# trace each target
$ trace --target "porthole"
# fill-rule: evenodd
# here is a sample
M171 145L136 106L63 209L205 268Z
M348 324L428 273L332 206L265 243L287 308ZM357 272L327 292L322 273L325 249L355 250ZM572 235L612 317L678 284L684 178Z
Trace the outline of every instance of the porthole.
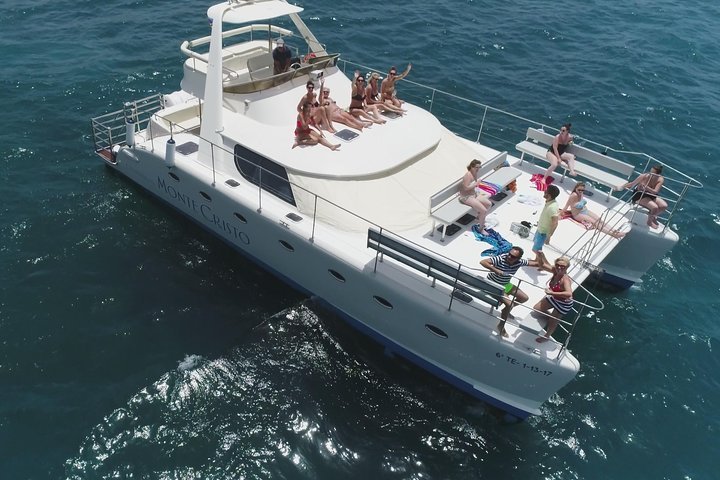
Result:
M245 224L247 223L247 221L245 217L239 213L235 212L234 215L239 221Z
M425 324L426 329L435 335L442 338L447 339L448 335L441 329L433 325L429 324Z
M174 173L172 172L168 172L168 175L176 181L180 181L179 177Z
M203 191L201 191L199 192L202 197L209 201L213 201L212 200L210 196L210 195Z
M283 240L279 240L279 243L287 250L291 252L294 252L294 247L290 244L287 242Z
M328 269L328 272L337 280L342 283L344 283L347 281L346 280L343 275L342 275L338 272L332 269Z
M299 222L304 218L299 215L295 213L291 212L287 214L286 217L287 218L295 222Z
M232 179L229 179L224 182L231 187L236 187L240 185L236 180Z
M373 299L380 305L388 309L392 309L394 308L392 304L386 299L382 297L378 296L373 296Z
M459 300L466 303L471 303L472 301L472 297L468 294L460 290L455 289L457 290L454 290L452 295Z

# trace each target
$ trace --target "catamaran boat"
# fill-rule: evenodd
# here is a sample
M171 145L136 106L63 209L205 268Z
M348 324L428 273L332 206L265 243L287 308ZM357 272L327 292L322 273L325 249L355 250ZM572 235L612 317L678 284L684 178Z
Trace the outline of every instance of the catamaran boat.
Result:
M127 102L120 110L92 119L95 150L105 163L294 287L319 299L338 316L382 344L390 354L400 355L462 390L519 418L540 414L542 403L573 379L581 366L568 347L579 320L601 311L603 303L585 287L593 277L626 288L640 279L679 240L669 221L687 192L701 183L646 154L619 151L577 136L572 149L577 158L577 178L556 174L561 207L578 179L588 181L588 208L602 216L600 221L626 234L620 239L569 219L562 219L545 252L550 259L568 256L575 303L548 342L538 343L546 328L545 314L531 307L543 298L551 274L526 266L511 279L530 299L522 304L489 279L479 262L486 256L506 253L508 245L518 245L531 255L533 232L544 204L542 187L535 180L546 170L545 155L557 130L549 126L403 79L399 84L405 114L382 113L387 122L360 131L334 123L339 132L323 134L341 147L334 151L321 145L293 147L297 107L309 81L330 88L340 107L349 106L352 79L344 71L369 73L379 70L344 61L321 44L299 17L302 8L280 0L230 0L207 9L212 34L180 45L186 57L180 91ZM670 203L657 228L648 225L648 211L632 202L623 184L657 164L664 165L665 184L660 195ZM457 199L460 180L473 158L482 162L478 185L493 201L484 232L475 225L475 212ZM286 71L274 72L272 52L281 38L293 48L294 64ZM504 338L497 329L504 294L514 305Z

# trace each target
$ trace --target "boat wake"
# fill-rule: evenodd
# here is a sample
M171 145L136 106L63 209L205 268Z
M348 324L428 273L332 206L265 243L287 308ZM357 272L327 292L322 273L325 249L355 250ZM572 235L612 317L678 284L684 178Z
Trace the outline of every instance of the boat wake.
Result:
M106 416L79 446L77 455L65 461L66 478L142 476L146 478L315 478L321 472L334 472L331 477L353 471L403 471L410 476L428 474L433 469L417 456L418 448L480 453L489 451L482 433L486 408L416 368L385 356L379 348L338 320L321 312L323 320L303 302L270 316L248 334L252 337L220 358L211 359L187 354L176 367L128 399L125 405ZM389 433L414 439L411 444L389 450L383 448L383 439ZM424 430L424 439L415 437L418 429Z

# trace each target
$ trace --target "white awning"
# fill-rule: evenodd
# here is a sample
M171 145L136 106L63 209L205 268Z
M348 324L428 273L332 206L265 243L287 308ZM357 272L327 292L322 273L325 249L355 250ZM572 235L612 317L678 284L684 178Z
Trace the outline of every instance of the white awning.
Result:
M226 2L215 5L209 8L207 13L209 20L214 21L221 16L223 11L227 11L222 18L224 22L237 24L248 23L261 20L265 20L301 12L304 8L293 5L281 0L257 0L254 2L250 1L234 3L230 4Z

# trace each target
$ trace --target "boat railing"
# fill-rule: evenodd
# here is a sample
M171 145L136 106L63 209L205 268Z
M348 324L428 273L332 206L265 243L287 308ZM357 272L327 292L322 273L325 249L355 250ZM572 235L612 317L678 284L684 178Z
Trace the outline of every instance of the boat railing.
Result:
M499 320L497 305L503 295L501 287L497 288L497 293L492 293L492 288L483 289L482 283L487 283L484 279L489 271L483 268L471 267L423 246L317 194L239 155L223 146L211 144L213 158L229 155L235 158L236 163L241 160L258 169L257 182L258 195L256 208L261 214L263 210L263 195L270 195L277 198L276 192L278 183L286 182L291 185L297 200L299 192L304 192L306 198L303 209L311 219L308 241L314 243L318 241L318 223L325 217L337 218L342 215L353 218L360 228L374 230L400 244L399 255L393 256L394 259L417 270L423 270L430 281L433 288L438 281L449 287L447 306L448 310L453 310L456 301L475 309L484 311L485 307L481 303L489 304L488 297L495 295L495 304L488 313L495 316ZM557 343L560 347L558 353L558 358L567 347L578 322L587 311L595 312L604 309L604 303L580 283L573 281L575 302L572 319L559 319L558 328L565 332L565 338L561 341L550 338L551 342ZM544 290L544 286L536 285L514 276L512 281L522 288ZM522 304L534 315L542 318L548 314ZM507 321L521 328L528 329L523 323L511 319ZM381 252L377 250L373 269L376 269L378 260L382 261ZM474 297L481 302L471 302ZM511 301L515 302L515 297L510 295ZM337 245L337 239L333 239L333 243Z
M230 61L236 56L247 56L270 55L272 48L273 35L286 36L293 36L293 31L270 24L253 24L229 30L223 32L223 39L249 34L249 41L253 41L255 32L267 33L266 37L261 40L268 40L268 47L257 47L256 51L241 51L233 52L230 48L227 54L223 56L223 71L226 78L223 85L224 93L239 94L250 93L265 90L290 81L295 78L306 75L313 71L320 70L334 66L339 58L339 54L301 56L298 47L291 47L299 61L292 68L285 72L274 74L270 65L268 76L266 67L260 70L259 77L253 78L253 72L245 68L240 71L229 67L225 64ZM184 41L180 48L182 53L192 59L192 66L193 70L199 70L198 62L205 66L209 60L207 52L201 53L193 49L209 44L212 37L206 36L190 41ZM311 48L308 44L308 54Z
M156 94L134 101L125 103L123 109L96 117L91 120L95 153L111 152L114 146L118 145L123 146L127 144L128 128L134 133L146 130L152 116L164 107L163 95Z
M528 127L538 128L553 134L558 133L558 129L546 123L530 119L463 97L415 82L409 77L402 80L401 93L402 98L433 113L442 123L456 134L466 139L484 144L499 151L513 152L517 144L525 139ZM703 188L702 183L649 154L610 147L578 135L574 135L575 143L607 155L611 153L616 158L635 166L635 174L647 173L654 164L662 165L665 181L660 196L667 201L669 206L666 213L661 219L666 228L670 225L670 221L691 188ZM382 70L340 58L338 67L346 73L358 69L362 71L375 71L383 75ZM629 203L631 195L619 195L623 200Z

